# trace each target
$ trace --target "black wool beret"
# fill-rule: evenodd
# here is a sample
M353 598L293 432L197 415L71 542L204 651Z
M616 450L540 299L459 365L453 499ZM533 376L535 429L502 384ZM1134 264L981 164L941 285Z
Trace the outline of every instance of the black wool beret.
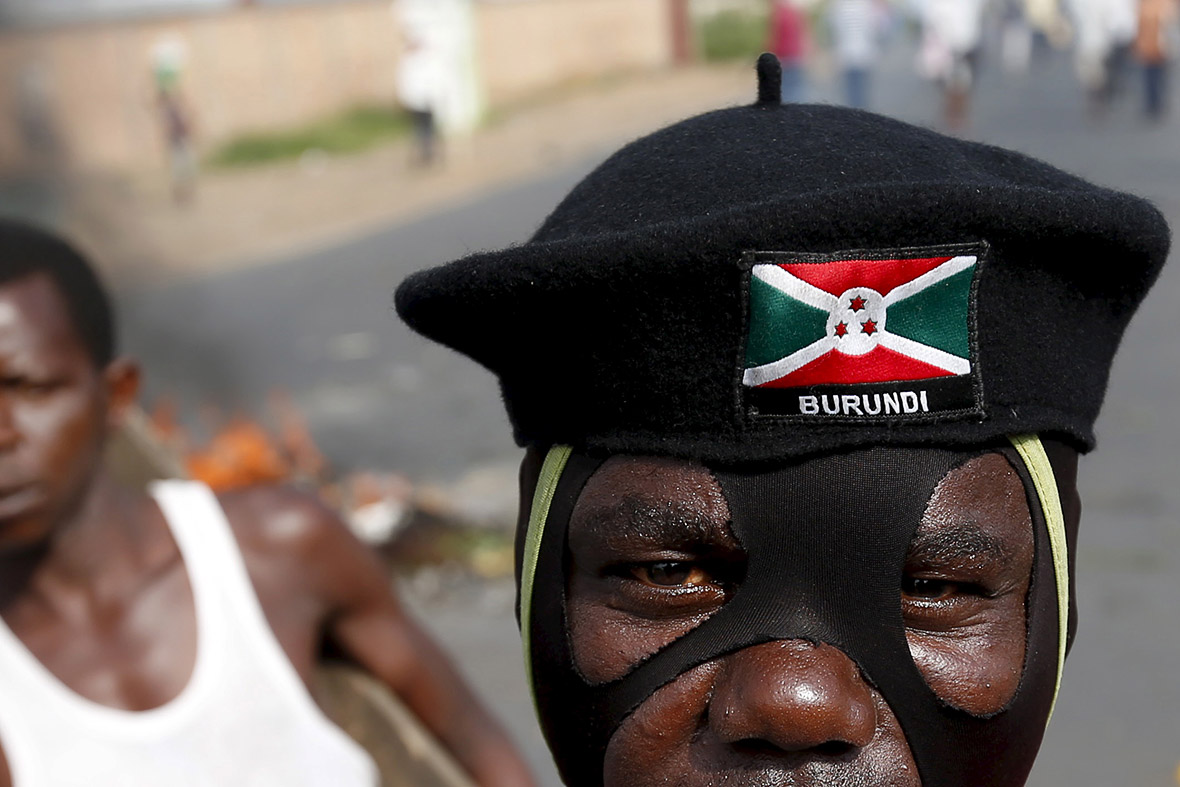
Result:
M472 357L497 374L519 444L567 443L586 450L673 455L727 463L758 462L867 444L980 444L1009 434L1036 432L1089 450L1112 359L1126 324L1160 270L1169 248L1169 231L1161 214L1144 199L1096 186L1022 154L940 134L874 114L843 107L762 102L694 117L626 145L576 186L527 243L479 254L409 276L396 293L397 311L414 330Z

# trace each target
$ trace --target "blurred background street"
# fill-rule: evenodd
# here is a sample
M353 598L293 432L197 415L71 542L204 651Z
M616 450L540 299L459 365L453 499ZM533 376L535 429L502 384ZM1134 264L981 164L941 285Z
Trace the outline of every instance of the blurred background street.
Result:
M403 594L509 726L546 784L559 784L531 714L515 628L508 544L515 511L515 448L493 378L471 362L411 334L392 313L392 291L408 273L476 251L524 241L569 188L620 144L683 116L754 100L753 57L767 45L767 3L580 0L458 4L470 13L469 95L440 122L440 147L426 157L398 107L396 76L408 25L383 2L252 4L153 14L38 18L29 4L8 0L0 36L1 96L18 122L0 133L0 209L60 226L92 250L118 292L125 349L146 365L146 422L196 470L222 461L217 441L250 434L279 455L270 474L316 485L397 562ZM1083 520L1078 563L1080 631L1031 787L1133 785L1164 787L1180 782L1180 419L1180 271L1173 261L1128 332L1098 426L1099 449L1082 463ZM1180 117L1145 108L1139 62L1107 60L1100 84L1084 55L1085 27L1076 10L1044 24L1009 13L1021 3L996 3L985 20L966 114L948 112L946 92L920 75L930 57L911 5L889 5L871 65L870 110L1026 152L1097 182L1146 196L1180 227ZM808 101L850 101L823 0L807 5L812 34L803 62ZM182 86L191 128L191 163L154 124L167 78ZM430 525L456 535L449 548L421 535ZM247 112L252 89L267 98Z

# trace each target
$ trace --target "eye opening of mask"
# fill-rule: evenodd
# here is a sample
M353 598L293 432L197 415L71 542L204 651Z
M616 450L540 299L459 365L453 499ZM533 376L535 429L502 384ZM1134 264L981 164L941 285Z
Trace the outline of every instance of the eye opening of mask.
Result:
M668 645L695 629L730 602L745 579L749 556L732 531L728 506L713 472L698 463L664 458L617 455L606 460L589 478L579 494L566 527L566 547L563 566L565 630L574 667L589 686L618 680Z
M937 482L910 541L899 581L899 596L909 651L927 685L943 705L980 718L991 718L1007 709L1019 691L1030 649L1028 611L1037 575L1038 538L1031 512L1031 487L1018 467L1020 461L1010 447L1003 446L966 455Z

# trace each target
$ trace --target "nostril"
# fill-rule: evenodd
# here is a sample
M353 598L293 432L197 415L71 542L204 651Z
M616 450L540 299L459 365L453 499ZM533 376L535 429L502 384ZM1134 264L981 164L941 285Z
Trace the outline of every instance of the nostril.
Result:
M823 743L813 749L818 754L829 757L838 758L850 753L857 747L850 743L844 741L834 740Z

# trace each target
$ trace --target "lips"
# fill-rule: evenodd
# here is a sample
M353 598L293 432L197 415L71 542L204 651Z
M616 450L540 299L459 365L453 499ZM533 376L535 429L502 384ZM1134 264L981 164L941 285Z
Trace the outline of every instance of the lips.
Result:
M14 485L0 486L0 520L13 518L28 513L40 505L43 500L43 495L38 485L30 483Z

